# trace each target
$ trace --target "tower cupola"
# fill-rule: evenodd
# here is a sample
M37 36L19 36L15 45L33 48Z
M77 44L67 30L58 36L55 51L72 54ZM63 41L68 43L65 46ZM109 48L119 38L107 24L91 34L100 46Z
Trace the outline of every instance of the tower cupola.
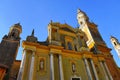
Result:
M79 25L82 25L86 23L86 21L89 21L89 18L88 17L84 12L79 9L77 11L77 18Z
M22 30L22 25L21 27L20 23L16 23L18 24L14 24L10 29L11 32L13 29L17 29L21 34Z
M113 46L117 53L120 59L120 44L117 38L114 37L112 35L110 39Z
M115 37L111 36L111 38L110 38L113 45L113 46L117 46L115 45L119 44L118 38L117 40Z
M19 40L20 39L20 35L22 32L22 25L21 27L20 23L16 23L18 24L14 24L14 25L10 27L10 30L8 34L8 38L10 39Z

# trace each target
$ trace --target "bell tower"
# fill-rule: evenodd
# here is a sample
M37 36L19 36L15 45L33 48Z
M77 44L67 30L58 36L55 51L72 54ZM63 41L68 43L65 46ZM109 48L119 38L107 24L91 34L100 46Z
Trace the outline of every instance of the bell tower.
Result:
M11 26L8 34L4 36L0 44L0 64L7 66L8 68L7 74L9 74L11 68L13 63L16 58L19 46L20 46L20 35L22 31L22 27L19 23L17 24L13 24L15 25Z
M87 21L88 23L89 19L85 13L79 9L77 11L77 18L79 25L84 26L86 23Z
M79 9L78 8L77 15L77 19L80 26L79 29L81 29L84 33L85 31L85 35L86 34L88 39L87 40L86 42L88 47L89 47L90 50L95 52L96 53L100 53L102 47L106 47L106 45L101 36L98 30L97 25L92 22L90 22L88 17L84 12Z
M112 35L110 39L113 46L117 53L120 59L120 44L118 40L119 39L117 39L114 37Z
M18 41L20 40L20 34L22 31L22 29L20 23L16 23L18 24L14 24L10 29L9 33L8 34L8 38L6 39ZM6 37L6 36L5 35L5 37Z

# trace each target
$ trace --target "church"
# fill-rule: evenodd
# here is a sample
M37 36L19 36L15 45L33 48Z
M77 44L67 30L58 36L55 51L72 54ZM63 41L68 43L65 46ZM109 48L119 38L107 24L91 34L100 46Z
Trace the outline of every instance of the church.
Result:
M22 32L22 26L18 23L19 24L14 24L10 29L9 33L3 37L1 42L0 45L0 80L120 80L120 70L118 66L116 64L111 53L111 49L109 48L108 48L99 31L96 24L92 22L90 22L89 18L86 13L78 9L77 12L77 19L79 26L80 27L74 28L67 23L63 24L59 23L60 22L55 22L51 21L48 25L48 36L46 40L47 41L38 41L37 37L34 34L34 29L31 34L31 35L27 36L25 41L24 39L21 44L22 44L23 52L21 52L22 54L22 60L16 60L16 58L20 44L20 35Z

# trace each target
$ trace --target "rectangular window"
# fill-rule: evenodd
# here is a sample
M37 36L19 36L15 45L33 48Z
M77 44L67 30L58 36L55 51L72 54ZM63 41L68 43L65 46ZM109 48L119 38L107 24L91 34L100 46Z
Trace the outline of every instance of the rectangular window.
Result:
M82 80L79 78L72 78L72 80Z

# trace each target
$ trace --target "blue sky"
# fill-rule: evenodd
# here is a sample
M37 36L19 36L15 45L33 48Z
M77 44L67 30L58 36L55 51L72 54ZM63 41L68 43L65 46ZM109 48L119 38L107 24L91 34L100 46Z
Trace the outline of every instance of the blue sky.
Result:
M3 35L8 33L9 31L10 26L11 26L16 23L20 22L22 26L23 30L22 34L21 35L22 40L21 41L26 39L26 36L30 35L32 31L32 29L35 29L35 36L37 36L39 41L43 41L46 40L48 34L47 33L47 26L51 19L54 22L66 23L74 27L77 27L78 23L76 17L78 7L79 8L85 12L89 16L90 20L98 25L98 28L102 36L108 47L112 49L112 51L111 52L118 66L120 66L120 59L114 49L110 41L110 36L112 35L118 38L119 41L120 39L120 35L119 37L120 30L119 22L120 24L120 0L0 0L0 40L2 39ZM22 57L22 48L20 48L19 51L17 58L17 59L21 59Z

